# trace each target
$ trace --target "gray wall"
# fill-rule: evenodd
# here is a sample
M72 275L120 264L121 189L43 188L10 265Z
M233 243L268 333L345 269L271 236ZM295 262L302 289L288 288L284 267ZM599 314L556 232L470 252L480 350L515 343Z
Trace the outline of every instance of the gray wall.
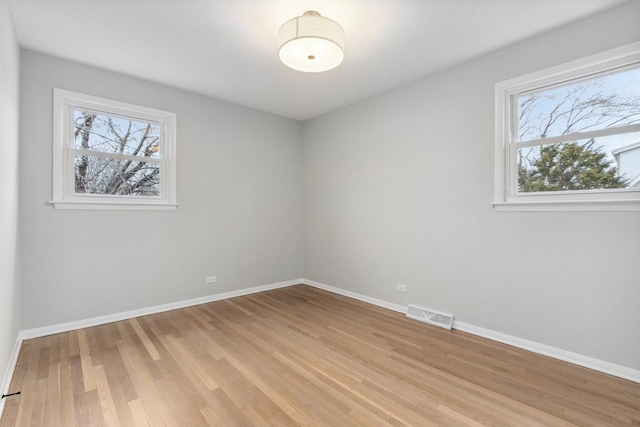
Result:
M21 51L21 118L20 181L23 329L52 325L294 279L302 277L302 240L301 123L194 94L69 62L29 51ZM52 92L55 87L178 113L178 209L174 211L79 211L57 210L47 203L52 198ZM206 285L203 280L209 275L217 275L217 284Z
M20 283L18 249L18 118L19 96L19 51L7 0L0 0L0 382L4 378L20 327Z
M610 11L539 36L370 99L306 122L303 129L304 152L305 278L398 304L414 304L455 314L457 320L640 370L640 212L584 213L496 213L492 208L494 176L494 87L497 82L640 40L640 2L634 1ZM408 292L402 295L394 290L397 283L407 284Z

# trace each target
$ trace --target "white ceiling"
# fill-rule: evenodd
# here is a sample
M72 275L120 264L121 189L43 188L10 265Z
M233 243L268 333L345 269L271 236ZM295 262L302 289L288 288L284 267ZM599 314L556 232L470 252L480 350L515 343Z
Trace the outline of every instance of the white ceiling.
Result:
M10 0L20 45L25 48L184 89L283 116L304 120L371 96L472 58L625 2L626 0L54 0ZM307 10L315 10L341 24L345 31L345 61L338 68L325 73L307 74L290 70L279 62L277 34L281 24Z

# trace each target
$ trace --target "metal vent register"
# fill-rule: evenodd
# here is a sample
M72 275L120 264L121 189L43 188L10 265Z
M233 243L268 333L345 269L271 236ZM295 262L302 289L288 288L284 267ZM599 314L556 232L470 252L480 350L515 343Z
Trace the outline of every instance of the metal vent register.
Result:
M409 305L406 315L408 317L450 330L452 328L453 320L453 315L446 314L438 312L428 309L426 309L411 305Z

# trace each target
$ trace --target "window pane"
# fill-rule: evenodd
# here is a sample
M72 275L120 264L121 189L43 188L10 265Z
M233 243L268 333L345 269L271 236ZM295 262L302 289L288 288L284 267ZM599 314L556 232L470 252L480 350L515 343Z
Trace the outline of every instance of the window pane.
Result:
M553 144L517 149L518 173L518 191L526 193L548 191L603 190L607 189L640 187L640 132Z
M518 118L519 140L526 141L569 134L576 132L592 131L631 124L640 123L640 69L632 69L550 89L536 92L518 97Z
M74 109L74 118L75 126L74 135L75 139L74 147L78 149L137 156L143 156L153 158L160 158L160 132L161 128L158 124L138 120L126 119L120 117L78 109Z
M160 193L160 165L154 162L132 161L94 156L75 155L75 194L115 195L159 197Z

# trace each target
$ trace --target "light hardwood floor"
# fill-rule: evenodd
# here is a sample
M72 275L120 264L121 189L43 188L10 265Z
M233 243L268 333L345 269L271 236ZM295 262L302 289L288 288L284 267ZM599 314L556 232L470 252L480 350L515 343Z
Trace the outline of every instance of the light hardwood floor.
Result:
M270 425L378 426L389 425L434 426L525 425L548 426L574 425L587 426L640 425L640 385L457 331L448 331L411 320L401 314L301 285L25 341L22 347L11 388L23 394L8 398L0 426L231 426Z

